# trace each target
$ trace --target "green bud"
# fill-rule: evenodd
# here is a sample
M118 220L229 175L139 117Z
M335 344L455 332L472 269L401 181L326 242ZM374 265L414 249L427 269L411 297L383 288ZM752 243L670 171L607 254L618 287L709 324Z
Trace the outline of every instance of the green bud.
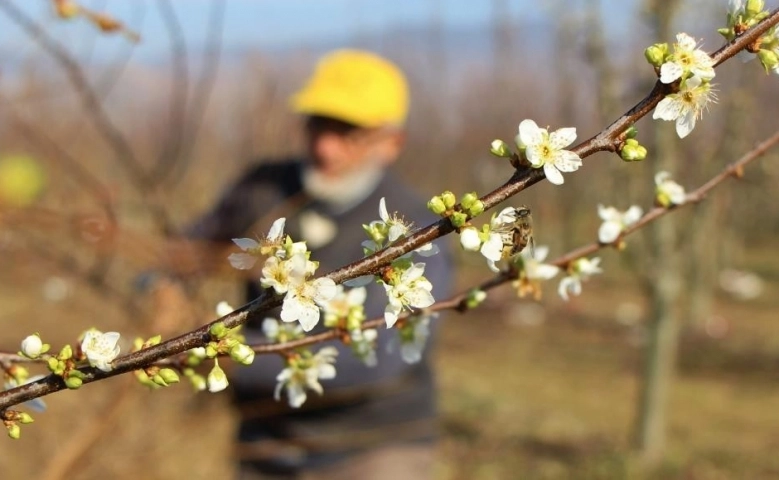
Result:
M508 144L502 140L496 139L491 142L490 151L495 156L503 158L508 158L512 156L512 152Z
M218 351L218 345L213 342L211 342L205 347L206 357L211 358L213 358L217 356L219 352Z
M68 372L68 376L78 378L83 380L86 376L85 377L84 373L77 369L72 369Z
M244 365L251 365L255 357L255 353L252 348L247 345L239 343L231 348L229 354L231 358L235 361Z
M767 74L771 70L775 68L779 65L779 56L775 52L770 50L760 49L757 54L758 58L765 69Z
M734 38L735 38L735 32L734 32L732 27L725 27L717 29L719 30L716 31L721 35L727 40L730 41Z
M477 289L473 289L469 291L465 301L466 306L470 309L476 308L486 299L487 295L483 290Z
M461 200L461 204L464 209L468 210L474 203L474 202L478 200L478 195L474 192L469 192L464 194Z
M427 208L432 212L437 215L441 215L446 212L446 207L443 201L440 196L433 196L427 204Z
M177 383L180 381L179 377L176 371L170 368L163 368L159 371L159 375L169 384Z
M635 125L631 125L625 132L626 138L629 139L633 139L637 136L638 132L637 127L636 129Z
M210 327L209 331L212 336L220 340L225 337L229 333L229 329L225 326L223 322L216 322Z
M447 190L443 192L440 196L447 210L452 209L456 203L456 197L453 192Z
M747 17L752 17L758 14L764 10L765 4L764 0L747 0L745 8L745 12Z
M633 139L628 139L623 147L620 152L620 155L623 160L628 162L645 160L647 153L646 148L640 145L637 140Z
M484 212L484 205L482 201L477 199L477 200L473 202L471 206L468 208L468 212L470 216L474 217Z
M8 436L12 439L18 440L20 438L21 432L21 428L15 423L11 423L6 425L8 432Z
M34 422L34 420L32 416L25 412L20 412L17 416L17 421L18 421L22 424L29 424Z
M193 387L196 391L202 391L206 389L207 385L206 378L201 375L195 374L188 376L188 377Z
M644 53L647 60L650 64L654 66L659 68L663 64L666 57L668 53L668 43L659 43L651 46L646 49Z
M65 377L64 381L66 385L69 389L77 389L81 387L83 383L83 379L76 377L70 377L70 376L66 378Z
M467 213L459 212L455 212L449 217L450 221L455 228L459 228L463 226L467 223L468 219Z
M73 356L73 351L72 347L68 344L63 347L60 352L57 358L61 360L67 360L72 358Z
M59 368L60 361L55 358L49 358L47 361L47 366L49 370L53 373L57 373L56 372Z
M158 345L161 341L161 335L157 335L148 339L145 343L147 347L154 346Z

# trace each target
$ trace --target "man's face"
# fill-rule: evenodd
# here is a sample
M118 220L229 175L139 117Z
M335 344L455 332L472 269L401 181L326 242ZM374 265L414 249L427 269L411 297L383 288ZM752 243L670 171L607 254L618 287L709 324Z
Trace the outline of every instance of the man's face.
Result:
M382 129L365 129L337 120L324 117L312 116L307 119L306 127L309 155L317 169L326 176L337 177L359 170L363 166L375 164L389 164L399 155L402 144L402 136L401 132Z

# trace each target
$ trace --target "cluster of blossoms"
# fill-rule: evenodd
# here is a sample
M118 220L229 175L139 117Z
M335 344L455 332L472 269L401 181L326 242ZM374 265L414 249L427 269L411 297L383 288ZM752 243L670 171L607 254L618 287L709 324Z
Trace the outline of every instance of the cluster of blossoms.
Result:
M293 242L291 238L283 234L285 219L281 218L274 222L267 236L259 241L247 238L233 239L234 243L240 247L243 252L230 254L229 261L234 267L240 269L251 269L259 256L267 256L262 271L261 286L272 289L278 294L284 295L282 310L280 316L283 322L299 322L304 331L310 331L318 324L320 317L320 310L318 305L331 299L336 293L336 286L332 279L326 277L311 279L318 266L318 262L310 260L310 253L307 249L305 242Z
M654 111L653 118L676 122L676 131L679 137L683 138L690 134L709 103L716 100L710 82L715 76L713 59L697 46L695 39L685 33L679 33L671 53L667 44L656 44L648 48L645 53L647 60L659 69L661 83L670 84L679 81L678 91L670 94L661 100Z
M766 18L770 14L765 9L765 0L730 0L727 19L727 26L718 30L729 42L745 31ZM766 72L773 72L779 76L779 29L775 26L769 29L753 44L738 54L746 62L757 57Z
M345 290L343 286L339 285L335 296L323 305L325 327L338 328L348 332L348 337L343 340L351 347L353 354L366 365L372 367L378 363L375 350L378 332L374 329L363 329L362 325L366 318L364 306L367 296L366 288L361 287Z

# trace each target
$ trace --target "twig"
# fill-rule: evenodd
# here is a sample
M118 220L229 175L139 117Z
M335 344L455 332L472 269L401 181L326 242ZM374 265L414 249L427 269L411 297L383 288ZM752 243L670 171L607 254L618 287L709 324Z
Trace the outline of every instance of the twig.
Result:
M118 358L112 363L113 371L105 372L92 368L83 369L85 384L118 375L151 365L163 359L206 344L212 340L209 330L214 323L223 322L226 327L231 328L244 324L250 319L260 317L265 310L281 305L281 298L266 288L259 297L229 314L189 332L155 346ZM455 230L448 219L442 219L405 239L361 260L326 274L337 283L361 276L373 274L393 260ZM574 150L582 159L598 151L615 151L618 139L628 127L651 111L668 92L670 87L658 81L649 95L599 134L576 146ZM50 375L43 379L0 393L0 411L17 404L67 388L61 377ZM481 198L487 210L543 179L545 174L539 169L523 169L517 171L507 183ZM758 38L767 30L779 22L779 9L774 9L766 19L713 54L714 61L718 65ZM576 250L555 260L557 265L564 265L575 259L603 248L602 244L593 244ZM654 209L642 218L643 223L634 225L623 234L629 234L649 222L667 213L667 209ZM310 337L317 340L302 339L298 342L321 341L336 337L340 332L326 332ZM505 274L482 284L481 289L492 288L508 280ZM773 137L761 145L764 151L778 139ZM708 183L701 188L711 188L733 172L725 172L719 181L708 187ZM366 324L366 328L376 325L378 319ZM269 351L279 346L261 346ZM699 198L708 190L704 190L695 198ZM734 172L744 165L736 165ZM441 304L449 305L449 300Z

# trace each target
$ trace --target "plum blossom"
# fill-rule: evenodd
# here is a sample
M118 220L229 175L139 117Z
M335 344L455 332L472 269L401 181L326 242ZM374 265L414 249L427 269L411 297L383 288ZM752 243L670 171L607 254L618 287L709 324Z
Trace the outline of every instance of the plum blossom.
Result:
M284 228L286 219L282 217L274 221L267 236L258 241L248 238L241 238L233 239L233 242L243 251L238 253L233 253L229 255L228 259L232 266L237 269L251 269L256 263L259 256L272 254L282 245L284 238Z
M596 257L591 260L586 258L580 258L576 260L569 266L568 273L561 281L558 288L558 293L564 300L569 301L569 293L580 296L582 287L581 285L582 281L586 280L591 276L597 274L602 273L602 269L599 266L601 258Z
M429 325L431 318L437 317L437 312L429 315L409 316L399 330L400 344L400 353L402 360L406 363L411 364L418 363L422 358L423 351L430 333Z
M672 205L681 205L685 203L686 199L685 191L683 187L671 179L671 173L664 171L660 171L655 175L656 193L656 200L658 204L666 208Z
M520 298L529 293L533 295L536 299L540 299L541 293L540 285L541 281L550 279L557 275L560 269L554 265L543 263L549 252L548 246L539 246L533 249L526 249L521 252L519 256L521 268L519 279L513 283L518 291Z
M613 207L605 207L602 205L598 205L598 213L603 222L598 231L598 238L600 243L607 244L613 243L627 227L637 222L641 217L643 213L642 209L638 206L631 206L626 212L621 212Z
M306 389L312 390L322 396L323 389L318 380L327 380L335 378L336 370L333 364L338 354L336 347L329 346L321 349L314 355L309 358L300 358L291 360L288 364L276 378L277 383L273 397L278 401L281 396L282 389L286 389L289 405L294 408L299 408L307 399Z
M22 340L20 348L22 354L27 357L33 359L38 358L41 354L45 353L47 349L44 348L44 345L39 335L37 333L29 336Z
M388 281L383 283L388 299L388 304L385 309L384 316L388 328L392 327L398 319L400 312L405 309L410 310L414 308L427 308L435 302L432 292L432 284L423 276L425 263L409 264L407 265L396 265Z
M93 329L85 332L83 340L81 344L81 349L91 366L106 372L112 371L112 367L111 362L120 354L120 348L118 344L120 334L116 332L109 332L103 333L97 330Z
M691 133L695 126L697 119L701 117L703 112L708 106L710 102L716 101L716 97L709 83L702 81L701 77L693 76L682 83L679 92L670 94L663 98L657 106L653 114L653 119L658 119L676 122L676 132L680 138L684 138Z
M516 138L516 142L520 149L524 150L526 158L535 169L543 167L545 175L550 182L559 186L565 182L561 172L574 172L583 164L580 158L576 153L563 149L574 142L577 136L575 128L561 128L550 134L547 129L540 128L533 120L525 119L519 125L519 132Z
M302 328L307 332L313 329L319 321L320 315L320 310L317 304L330 300L337 293L335 281L327 277L322 277L311 280L306 278L308 271L308 261L302 253L294 256L288 261L291 265L288 288L282 306L280 317L282 321L287 322L299 321Z
M380 220L376 220L367 225L363 225L363 228L371 239L361 242L366 255L371 254L383 248L389 244L408 235L412 226L396 213L390 215L387 210L385 197L381 197L379 207L379 214ZM435 245L429 242L413 251L423 257L428 257L437 254L440 249ZM410 253L403 257L411 257Z
M229 383L227 377L225 373L218 364L218 360L215 359L213 368L209 373L207 377L207 387L210 393L215 393L221 391L227 388Z
M696 76L707 82L714 78L715 74L713 59L705 52L697 47L695 39L685 33L680 33L676 35L677 41L674 45L674 51L662 65L660 69L660 79L662 83L669 84L681 78L683 80L690 76Z

